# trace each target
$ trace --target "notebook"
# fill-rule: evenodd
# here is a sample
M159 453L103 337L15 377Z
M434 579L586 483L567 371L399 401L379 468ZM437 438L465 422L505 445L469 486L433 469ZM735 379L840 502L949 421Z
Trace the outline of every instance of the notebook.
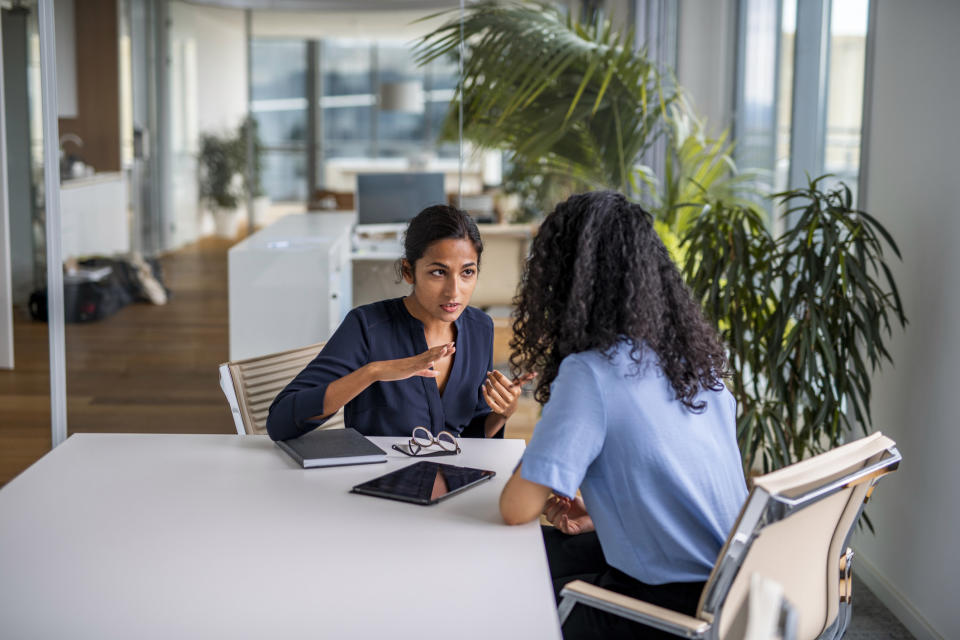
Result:
M277 445L304 468L351 465L386 462L388 454L352 428L336 429L315 430L297 438L284 441L276 441Z

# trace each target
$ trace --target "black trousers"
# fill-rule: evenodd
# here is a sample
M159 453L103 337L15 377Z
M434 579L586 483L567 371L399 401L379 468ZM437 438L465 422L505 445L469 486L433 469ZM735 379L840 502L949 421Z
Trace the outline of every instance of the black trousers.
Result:
M648 585L606 564L596 532L569 536L552 527L543 526L542 531L551 574L558 603L560 591L567 582L578 579L657 605L689 615L694 615L705 582ZM665 639L678 637L582 604L576 604L562 628L565 640L594 638L611 639Z

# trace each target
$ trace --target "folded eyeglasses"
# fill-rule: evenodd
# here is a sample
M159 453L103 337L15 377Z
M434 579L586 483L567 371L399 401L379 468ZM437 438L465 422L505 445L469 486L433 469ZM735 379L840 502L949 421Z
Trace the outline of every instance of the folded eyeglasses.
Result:
M393 444L393 449L412 457L425 457L455 455L462 452L457 437L445 430L440 432L436 437L425 427L418 426L413 429L412 435L407 444ZM434 445L438 449L431 449Z

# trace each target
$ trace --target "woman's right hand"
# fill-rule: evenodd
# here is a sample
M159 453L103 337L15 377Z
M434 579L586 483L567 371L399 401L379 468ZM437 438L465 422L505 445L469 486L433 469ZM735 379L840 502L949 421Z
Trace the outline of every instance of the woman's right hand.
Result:
M378 361L371 364L375 367L376 377L378 381L393 381L406 379L414 376L429 377L437 377L438 371L432 368L437 360L449 357L455 352L455 343L451 342L434 347L418 355L401 359Z
M578 496L572 500L568 498L552 495L548 500L542 513L552 525L565 534L572 535L594 531L594 524L585 507L582 497Z

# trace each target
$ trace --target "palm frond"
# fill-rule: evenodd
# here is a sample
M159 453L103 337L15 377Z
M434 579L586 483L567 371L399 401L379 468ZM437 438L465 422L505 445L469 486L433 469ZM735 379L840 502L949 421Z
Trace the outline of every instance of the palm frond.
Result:
M632 167L655 139L664 112L676 95L662 91L658 72L642 53L631 49L632 36L614 29L608 24L585 24L565 15L552 5L526 2L510 3L482 2L468 7L462 25L465 42L464 76L457 88L457 100L463 100L463 136L480 147L507 149L527 164L537 164L544 160L557 167L565 167L575 176L597 186L626 190L634 179ZM458 52L461 24L458 15L419 41L414 53L419 64Z

